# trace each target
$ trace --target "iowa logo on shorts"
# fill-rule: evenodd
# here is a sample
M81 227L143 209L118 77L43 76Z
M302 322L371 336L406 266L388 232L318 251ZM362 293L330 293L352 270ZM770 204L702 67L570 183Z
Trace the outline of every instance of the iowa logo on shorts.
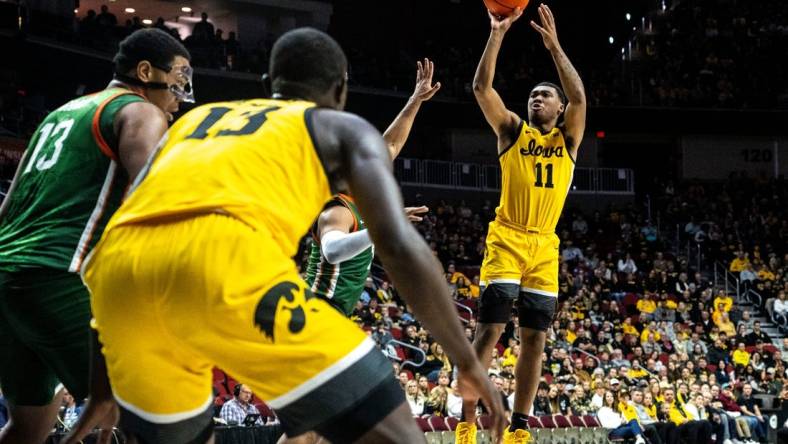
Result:
M302 289L293 282L284 281L274 286L265 293L256 307L255 318L255 324L261 331L265 335L273 341L275 340L274 333L276 317L279 311L280 301L284 299L281 310L290 311L291 316L288 325L289 331L294 334L298 333L304 328L306 320L304 308L297 295L303 291L303 303L315 297L307 287Z

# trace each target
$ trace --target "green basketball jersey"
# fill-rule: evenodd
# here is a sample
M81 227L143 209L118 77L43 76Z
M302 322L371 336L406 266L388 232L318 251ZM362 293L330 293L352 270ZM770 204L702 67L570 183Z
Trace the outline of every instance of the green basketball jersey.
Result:
M43 267L78 272L87 253L98 240L107 221L119 206L128 183L127 173L118 163L115 151L116 143L113 127L115 113L128 103L145 100L127 89L113 88L72 100L48 115L40 125L31 139L12 193L7 196L9 200L7 210L0 223L0 271L16 271L33 267Z
M351 314L362 293L374 256L374 247L370 247L352 258L338 264L331 264L322 256L320 242L315 229L307 267L306 280L310 286L313 293L328 300L347 316ZM342 194L333 197L327 207L339 205L346 207L351 211L354 219L354 226L350 232L367 229L352 198Z

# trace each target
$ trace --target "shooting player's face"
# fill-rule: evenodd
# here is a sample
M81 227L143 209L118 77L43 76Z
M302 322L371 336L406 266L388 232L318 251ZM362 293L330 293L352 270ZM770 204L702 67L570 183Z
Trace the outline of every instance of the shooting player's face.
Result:
M530 124L538 124L548 122L559 117L564 110L564 106L558 93L555 88L544 85L534 87L530 94L528 104L528 115Z

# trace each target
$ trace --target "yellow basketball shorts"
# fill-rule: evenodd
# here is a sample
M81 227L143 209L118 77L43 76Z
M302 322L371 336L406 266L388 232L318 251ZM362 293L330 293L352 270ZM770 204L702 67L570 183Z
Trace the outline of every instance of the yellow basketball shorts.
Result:
M481 269L480 284L485 289L481 296L480 321L494 323L508 322L513 301L519 297L520 322L521 326L544 330L554 314L558 293L559 239L555 232L542 233L535 229L516 227L510 224L496 220L490 223L486 240L486 249ZM537 312L540 316L532 316Z
M388 381L394 384L391 365L365 333L326 302L313 296L298 274L294 263L276 246L270 233L262 233L229 216L210 214L156 224L119 226L106 233L91 255L83 276L92 296L93 323L102 342L113 392L122 409L139 424L139 435L156 426L209 420L213 405L212 366L218 366L246 385L275 409L287 434L293 436L311 430L324 431L338 415L346 414L365 400ZM384 389L386 399L375 400L381 418L394 409L405 397ZM151 442L189 442L194 436L181 435L149 438ZM193 423L184 429L197 430Z

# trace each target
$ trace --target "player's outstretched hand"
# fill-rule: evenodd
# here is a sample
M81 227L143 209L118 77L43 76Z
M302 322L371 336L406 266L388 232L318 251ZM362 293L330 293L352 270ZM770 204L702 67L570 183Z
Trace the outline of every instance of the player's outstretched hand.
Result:
M538 13L540 17L541 26L532 20L530 23L533 28L542 36L545 47L550 51L551 51L559 47L559 44L555 22L553 14L549 7L542 3L538 8Z
M503 435L503 430L507 422L500 394L495 388L479 362L474 359L472 364L467 368L459 367L457 379L458 383L458 387L464 401L468 401L475 402L480 399L491 416L493 421L493 426L492 430L493 442L500 442Z
M515 8L511 15L504 17L499 17L493 14L488 10L488 15L490 18L492 31L497 32L505 33L511 26L514 22L520 18L523 12L522 8L517 7L519 8Z
M430 100L441 87L440 81L432 85L432 81L434 70L434 65L432 61L425 57L423 61L417 61L417 73L415 90L412 96L414 99L422 102Z
M405 207L404 210L406 215L411 222L419 222L423 220L422 215L430 210L427 206L420 206L418 207Z
M115 400L109 399L98 401L90 398L85 409L77 422L69 433L60 442L60 444L78 444L82 443L84 438L92 432L96 427L100 430L96 441L97 444L110 444L113 434L113 429L119 419L119 410Z

